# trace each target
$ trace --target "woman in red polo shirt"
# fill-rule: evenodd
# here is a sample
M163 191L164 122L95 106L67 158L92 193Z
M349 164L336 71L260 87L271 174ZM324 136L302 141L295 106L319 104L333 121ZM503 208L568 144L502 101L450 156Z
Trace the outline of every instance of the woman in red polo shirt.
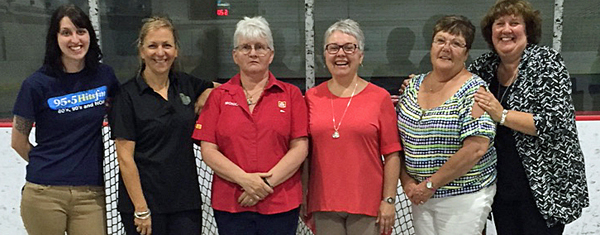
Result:
M306 96L309 111L312 148L308 195L308 212L314 215L317 234L371 234L390 233L394 223L397 186L400 168L400 162L398 152L401 148L396 123L396 116L389 92L358 77L357 71L363 59L364 35L355 21L347 19L334 23L325 33L324 55L327 67L332 75L331 79L307 91Z
M274 56L273 40L267 21L261 16L250 18L246 17L238 22L234 37L233 59L241 71L224 84L212 91L197 122L193 137L200 145L203 159L215 172L212 188L212 206L220 235L237 234L295 234L297 226L300 205L302 200L302 188L299 167L306 157L308 150L308 120L306 104L298 87L277 80L268 70Z

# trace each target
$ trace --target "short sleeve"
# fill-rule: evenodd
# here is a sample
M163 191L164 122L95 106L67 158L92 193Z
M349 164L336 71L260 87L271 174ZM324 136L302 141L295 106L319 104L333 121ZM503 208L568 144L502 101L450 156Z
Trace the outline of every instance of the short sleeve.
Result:
M476 119L472 115L472 109L475 104L474 96L480 86L485 86L485 82L478 77L470 80L470 84L463 91L460 103L461 104L459 116L461 125L460 136L460 142L463 142L467 137L474 136L478 136L488 138L490 141L494 139L496 126L490 115L486 112Z
M290 88L290 96L292 104L291 131L290 135L291 139L308 136L308 116L307 105L299 89L293 85L288 87Z
M106 100L107 104L108 112L108 120L112 119L111 118L112 112L111 112L113 105L115 97L118 93L120 86L120 84L112 68L106 65L108 72L106 75L108 80L108 95Z
M193 75L189 75L194 92L196 96L195 98L198 98L205 90L210 88L214 88L214 84L210 81L192 76Z
M35 121L36 115L40 109L39 105L43 103L42 94L39 88L33 85L34 83L28 77L22 84L15 103L13 110L13 114L24 118L30 120Z
M385 155L402 150L397 126L397 116L392 102L391 97L386 91L383 99L380 103L379 121L380 129L379 133L380 147L380 152Z
M206 141L218 145L216 135L218 121L220 113L220 101L222 97L224 90L216 89L211 92L196 122L192 136L192 137L196 142L201 141Z
M112 68L107 66L108 68L108 75L107 73L109 83L108 90L108 97L110 98L114 98L118 92L119 88L119 82Z
M111 128L111 139L122 138L127 140L136 141L135 124L135 114L133 110L133 105L130 97L126 89L122 86L115 96L112 106L110 110L109 120L109 124Z

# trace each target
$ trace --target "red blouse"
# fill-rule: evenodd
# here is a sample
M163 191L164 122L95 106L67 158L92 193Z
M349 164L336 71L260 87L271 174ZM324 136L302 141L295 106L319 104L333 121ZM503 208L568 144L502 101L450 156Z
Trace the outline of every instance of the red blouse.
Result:
M306 98L309 111L309 124L312 148L309 190L308 195L308 213L319 211L333 211L376 216L382 199L383 183L383 165L382 156L401 150L396 122L396 114L389 93L380 87L369 83L364 90L354 96L344 118L340 120L350 98L338 97L330 93L326 82L306 92ZM336 123L343 121L339 129L339 139L331 138L334 132L332 118L332 97Z

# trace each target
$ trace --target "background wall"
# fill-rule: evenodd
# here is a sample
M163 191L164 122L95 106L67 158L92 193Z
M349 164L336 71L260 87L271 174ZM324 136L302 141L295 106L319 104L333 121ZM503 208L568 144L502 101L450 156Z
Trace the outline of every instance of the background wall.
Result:
M238 71L231 58L232 38L236 22L244 16L262 15L268 20L273 31L275 46L275 58L269 69L279 78L305 89L305 4L301 0L98 0L100 20L100 34L105 63L113 67L119 79L124 81L134 76L138 68L138 63L135 42L143 18L153 15L169 15L179 31L181 42L179 61L180 69L204 79L225 81ZM477 28L475 41L470 53L472 59L490 50L480 35L479 23L484 14L496 0L460 0L448 1L430 0L408 1L366 0L330 0L326 1L314 1L314 17L315 67L317 80L321 81L330 76L323 62L322 42L324 30L338 19L350 18L359 22L366 37L365 60L358 74L394 93L399 85L398 79L412 73L421 73L431 70L428 55L433 24L441 15L458 14L467 16ZM73 3L87 11L89 7L88 0L0 0L0 85L0 119L12 117L11 110L22 81L42 65L45 44L45 36L50 13L60 5L68 2ZM600 111L600 25L598 19L600 12L600 0L564 1L562 53L574 81L573 96L577 111ZM551 46L553 37L554 0L529 0L535 9L539 10L543 20L541 45ZM227 10L228 16L217 16L217 10Z
M11 128L0 128L0 156L2 159L0 161L0 234L21 235L26 235L21 219L19 209L21 188L24 184L25 170L26 163L10 147L10 140ZM586 164L586 171L590 197L590 207L585 209L581 218L567 226L564 235L587 234L600 234L600 140L600 121L577 121L580 141L584 153ZM489 230L488 235L496 234L493 230Z

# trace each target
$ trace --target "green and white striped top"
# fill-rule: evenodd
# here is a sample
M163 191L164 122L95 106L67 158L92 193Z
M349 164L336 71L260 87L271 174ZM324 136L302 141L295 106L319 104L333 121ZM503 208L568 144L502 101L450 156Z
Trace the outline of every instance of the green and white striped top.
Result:
M481 136L489 139L489 148L476 165L464 175L441 187L434 194L433 198L440 198L476 192L495 183L497 173L496 168L497 155L493 143L495 134L496 124L486 112L478 118L473 118L471 113L474 102L474 95L481 86L487 87L486 83L479 77L475 75L468 79L457 92L440 106L430 109L422 109L417 102L419 87L427 74L421 74L412 79L400 99L397 106L398 116L398 126L404 147L406 162L406 169L409 175L419 182L424 181L439 170L462 146L463 140L470 136Z

